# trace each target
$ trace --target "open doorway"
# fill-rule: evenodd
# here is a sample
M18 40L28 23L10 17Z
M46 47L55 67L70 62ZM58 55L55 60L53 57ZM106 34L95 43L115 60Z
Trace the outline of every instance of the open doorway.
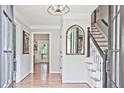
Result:
M47 76L49 72L49 34L34 34L33 38L34 37L33 43L34 43L33 53L34 51L33 55L34 53L34 73L40 73L38 74L42 76L41 79L47 79Z
M34 54L35 58L34 59L35 63L48 63L49 61L49 34L34 34Z

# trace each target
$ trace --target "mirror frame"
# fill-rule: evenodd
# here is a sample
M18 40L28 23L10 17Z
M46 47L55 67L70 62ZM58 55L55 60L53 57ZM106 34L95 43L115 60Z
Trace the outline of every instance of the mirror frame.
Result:
M85 33L82 27L76 24L71 26L67 29L66 34L66 55L84 55L85 53ZM79 53L81 54L77 53L71 54L72 53L67 53L67 35L69 30L73 27L76 26L80 28L84 36L83 37L84 42L83 43L83 49L84 49L83 53Z

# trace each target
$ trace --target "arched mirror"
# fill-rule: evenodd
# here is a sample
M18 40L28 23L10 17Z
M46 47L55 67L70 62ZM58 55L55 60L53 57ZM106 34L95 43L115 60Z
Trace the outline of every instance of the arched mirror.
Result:
M85 48L85 35L84 31L81 27L77 25L74 25L72 26L67 30L66 35L66 54L69 55L83 55L85 50L84 46Z

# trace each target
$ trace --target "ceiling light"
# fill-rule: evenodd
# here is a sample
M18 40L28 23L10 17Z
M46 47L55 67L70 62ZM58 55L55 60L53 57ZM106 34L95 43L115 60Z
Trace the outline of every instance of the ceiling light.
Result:
M53 5L49 6L47 10L48 12L49 13L53 15L57 15L58 16L66 14L70 11L70 8L66 5Z

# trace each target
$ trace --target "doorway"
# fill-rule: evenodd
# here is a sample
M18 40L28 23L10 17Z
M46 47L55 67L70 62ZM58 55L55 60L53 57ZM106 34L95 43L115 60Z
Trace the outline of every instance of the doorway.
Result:
M49 72L49 34L33 34L34 39L33 40L33 52L34 56L33 54L34 68L34 73L38 72L35 70L40 69L38 73L40 73L41 77L41 79L45 80L46 78L47 80L47 76Z
M35 58L34 56L34 62L37 63L45 63L43 62L48 63L49 61L49 34L34 34L34 54Z

